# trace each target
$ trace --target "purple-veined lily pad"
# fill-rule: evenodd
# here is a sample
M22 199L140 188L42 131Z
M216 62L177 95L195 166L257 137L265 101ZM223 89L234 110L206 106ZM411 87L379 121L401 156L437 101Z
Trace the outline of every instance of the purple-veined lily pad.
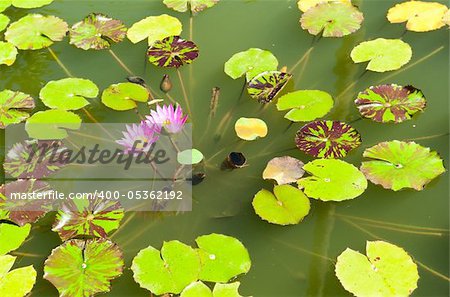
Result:
M312 156L322 158L342 158L346 156L349 151L358 147L361 143L361 138L359 133L352 127L344 122L334 121L326 121L320 120L309 123L301 128L296 135L295 141L298 148L305 153Z
M411 118L416 113L424 110L426 106L426 100L421 90L411 86L401 86L394 84L387 84L385 85L373 86L359 93L355 103L361 115L374 121L383 123L390 122L400 123Z
M51 140L64 139L69 135L65 129L74 130L80 129L81 123L81 118L74 113L68 111L60 110L46 110L34 114L26 121L25 129L28 133L29 137L42 140Z
M308 30L309 33L315 35L322 34L323 37L340 37L351 34L359 29L364 18L362 13L355 7L346 3L334 2L324 2L326 3L321 3L307 10L301 17L300 22L303 29Z
M44 278L51 282L55 286L59 292L60 296L74 297L77 296L92 296L96 294L110 291L110 281L118 277L122 274L124 262L122 252L118 246L109 240L102 239L84 240L75 239L67 241L53 250L51 254L45 262L44 273Z
M91 13L83 20L73 25L70 30L70 44L72 44L79 48L86 50L91 49L98 50L110 48L112 44L120 42L126 37L127 28L125 26L122 21L111 18L103 14L95 13Z
M179 12L186 12L188 9L194 14L198 13L208 8L210 8L217 4L220 0L164 0L163 2L167 7Z
M17 226L13 224L5 223L0 223L0 255L6 254L19 248L23 243L29 234L31 229L31 225L27 224L23 226ZM0 283L2 278L1 273L1 268L0 271ZM1 297L6 295L0 295Z
M68 24L59 18L54 16L45 16L38 14L29 14L10 25L5 33L5 40L14 45L19 49L24 50L35 50L45 48L51 46L56 41L62 41L68 30Z
M85 199L69 201L65 202L57 214L55 222L52 230L58 233L62 240L67 240L82 235L86 235L105 238L108 238L108 233L118 228L125 212L118 201L98 199L93 199Z
M19 92L9 90L5 90L0 93L0 128L4 129L7 125L19 123L23 121L29 117L29 114L25 111L31 111L35 106L34 99L30 95Z
M0 65L5 64L3 65L11 66L16 60L16 59L18 52L16 47L12 44L8 42L6 42L0 41Z
M256 99L261 103L269 103L276 97L289 81L293 75L278 71L266 71L257 75L252 79L248 82L247 89L249 94L252 98Z
M0 296L19 297L28 296L34 285L36 280L37 273L32 265L11 270L11 269L14 264L16 257L9 255L0 256Z
M157 41L150 47L147 54L150 62L156 66L161 67L173 67L178 68L186 64L191 64L198 56L199 52L197 47L194 42L181 39L181 37L177 36L170 36L162 40Z
M435 178L445 172L442 160L435 151L431 151L430 148L423 147L414 142L406 142L394 140L395 141L383 142L365 150L363 156L372 160L361 163L361 170L372 183L380 185L387 189L391 189L397 191L406 188L412 188L419 191L424 189L425 185Z
M305 174L303 169L304 163L299 160L289 156L284 156L282 157L276 157L269 161L263 173L263 179L272 179L276 180L277 184L280 185L294 183Z
M101 98L102 103L106 106L114 110L121 111L129 110L137 107L136 102L147 102L149 99L149 93L148 89L143 86L133 83L127 82L123 83L113 84L103 91Z

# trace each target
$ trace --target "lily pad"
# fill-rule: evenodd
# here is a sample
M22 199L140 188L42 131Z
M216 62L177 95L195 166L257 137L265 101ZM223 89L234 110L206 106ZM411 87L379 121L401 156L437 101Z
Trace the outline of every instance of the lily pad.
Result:
M362 162L361 170L369 180L375 184L379 184L385 188L397 191L406 188L412 188L420 191L433 179L445 172L443 161L436 152L413 142L404 142L395 140L388 142L383 142L365 150L363 156L373 160Z
M17 297L22 297L28 295L32 289L36 281L37 274L35 270L32 265L15 269L11 271L11 269L14 264L16 257L8 255L3 255L5 256L0 256L0 296Z
M29 95L21 92L17 92L9 90L5 90L0 92L0 128L4 129L9 125L19 123L30 117L26 111L31 111L35 106L34 99Z
M19 248L23 243L29 234L31 229L31 225L27 224L21 227L12 224L4 223L0 223L0 255L4 255ZM1 281L1 276L0 279Z
M199 252L201 263L201 270L199 278L200 280L212 282L227 282L231 279L241 274L247 273L250 269L251 265L250 257L247 250L241 242L235 238L220 234L213 234L201 236L196 239L196 242L199 247L198 254Z
M24 50L35 50L45 48L51 46L56 41L62 41L68 30L68 24L59 18L54 16L45 16L38 14L30 14L23 17L10 25L5 33L5 39L19 49Z
M63 139L68 136L66 129L72 130L76 130L80 128L82 122L80 117L74 113L68 111L58 110L48 110L46 111L38 112L34 114L28 119L26 123L25 128L30 138L33 138L41 140L54 140Z
M26 8L24 9L38 8L52 3L55 0L1 0L0 3L0 12L3 11L11 5L17 8Z
M443 21L445 24L450 26L450 10L448 10L443 17Z
M113 84L103 91L101 99L102 103L106 106L110 108L115 110L122 111L129 110L137 107L136 101L139 102L147 102L149 98L149 91L144 87L140 85L133 83L125 83Z
M306 30L312 35L316 35L320 34L324 37L340 37L348 35L360 29L362 23L364 19L363 14L355 7L347 3L333 2L324 2L326 3L321 3L307 10L302 16L300 20L301 27Z
M50 108L62 110L77 110L82 108L91 103L84 98L93 98L97 97L99 90L97 86L90 80L78 78L66 78L60 80L48 82L41 90L39 96L43 103Z
M178 241L174 241L164 242L161 252L150 246L140 251L134 259L131 267L135 280L141 287L146 289L157 295L169 293L179 294L191 283L197 281L200 269L200 260L196 251L192 248Z
M233 55L225 64L224 70L227 75L234 79L241 77L245 74L248 82L257 75L263 72L269 71L273 71L277 70L278 65L278 61L276 57L269 51L256 48L251 48L247 50Z
M291 225L300 223L310 210L310 201L301 190L289 185L279 185L274 187L274 195L269 191L264 189L258 192L255 196L252 203L254 209L257 215L261 217L262 219L274 224L281 225Z
M385 72L399 69L410 61L412 56L412 50L410 45L399 39L392 39L376 38L378 39L363 42L356 46L351 52L351 58L356 63L366 62L370 61L365 69L377 72Z
M173 67L178 68L186 64L191 64L198 56L199 52L198 48L194 42L182 39L178 36L172 36L156 41L148 50L147 54L148 56L149 62L156 66L161 67Z
M389 84L385 85L373 86L359 93L355 103L361 115L374 121L383 123L390 122L399 123L409 119L418 112L423 111L426 106L426 101L422 91L412 86L401 86L394 84Z
M111 18L103 14L95 13L91 13L83 20L73 25L70 30L70 44L72 44L79 48L86 50L91 49L98 50L110 48L112 44L120 42L126 37L127 28L125 26L122 21Z
M303 169L304 163L299 160L289 156L284 156L282 157L276 157L269 161L263 173L263 179L272 179L276 180L277 184L280 185L294 183L305 174Z
M263 138L267 136L268 130L267 124L263 120L256 118L246 118L242 117L237 120L235 124L235 131L238 137L244 140L251 141L255 140L258 138Z
M192 165L200 163L203 160L204 156L199 150L195 149L189 149L179 152L177 155L177 160L179 164L186 165Z
M368 241L366 247L367 256L348 248L338 256L335 269L336 275L345 289L356 296L384 296L388 297L401 296L409 296L417 287L417 283L419 278L417 266L405 250L395 245L382 241Z
M9 17L3 14L0 14L0 32L4 30L8 25L10 21Z
M132 25L132 27L128 29L127 35L128 39L133 43L137 43L145 39L148 39L148 43L151 47L156 41L164 39L170 36L177 36L181 34L182 30L182 24L177 18L164 14L159 16L151 16L144 19Z
M98 293L106 292L110 292L110 281L118 277L122 274L124 262L122 253L119 247L110 241L103 239L84 240L74 239L65 242L61 245L53 250L51 254L45 262L44 273L44 278L51 282L55 286L59 292L60 296L92 296Z
M119 202L120 201L97 199L83 199L79 200L66 201L62 206L61 210L58 211L52 230L58 233L63 241L82 235L86 235L105 238L108 238L108 233L118 228L124 215L124 211Z
M446 5L435 2L411 1L400 3L389 9L387 16L390 23L401 23L406 22L406 29L410 31L421 32L425 32L442 28L445 24L443 18L448 9Z
M198 13L208 8L210 8L217 4L220 0L164 0L163 3L169 8L179 12L185 12L189 10L194 14Z
M334 103L331 95L323 91L317 90L299 90L285 95L279 98L277 105L278 111L290 110L285 116L285 118L294 122L311 121L324 116L332 109Z
M241 282L237 282L226 284L216 283L212 292L202 281L198 281L191 284L184 289L180 296L181 297L242 297L238 291Z
M300 11L305 12L312 8L321 3L327 3L331 2L344 3L349 5L353 5L351 4L351 0L299 0L297 4Z
M345 123L337 121L326 121L318 120L310 123L304 126L297 132L295 140L298 149L311 156L322 158L341 158L346 156L348 152L358 147L361 143L361 135L352 127Z
M312 198L325 201L340 201L353 199L361 195L368 186L367 181L363 174L353 165L341 160L329 159L318 159L308 163L302 168L307 172L313 176L303 178L298 181L299 187L304 189L305 194L309 197Z
M276 71L267 71L257 75L248 82L247 89L249 94L252 98L256 99L261 103L268 103L272 101L281 91L289 81L292 77L292 75L287 73Z
M0 65L5 64L3 65L11 66L16 60L17 55L18 53L17 49L13 44L6 42L0 41Z

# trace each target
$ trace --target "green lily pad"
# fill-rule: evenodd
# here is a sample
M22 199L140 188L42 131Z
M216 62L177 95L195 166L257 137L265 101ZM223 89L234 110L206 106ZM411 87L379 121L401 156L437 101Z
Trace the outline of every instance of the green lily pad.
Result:
M411 118L416 113L424 110L426 106L426 100L421 90L411 86L401 86L394 84L389 84L385 85L373 86L359 93L355 103L361 115L374 121L383 123L390 122L400 123Z
M174 241L164 242L161 252L150 246L140 251L134 259L131 267L135 281L142 287L157 295L172 293L178 294L182 292L184 288L198 279L200 268L200 260L196 251L192 248L178 241Z
M4 30L8 25L10 21L9 17L3 14L0 14L0 32Z
M267 71L257 75L248 82L247 89L248 92L251 97L257 100L261 103L268 103L275 99L278 94L279 94L293 76L290 74L278 71Z
M3 65L11 66L16 60L17 55L18 53L17 49L13 44L6 42L0 41L0 65L5 64Z
M387 189L391 189L397 191L406 188L412 188L420 191L433 179L445 172L443 161L436 152L413 142L405 142L394 140L395 141L383 142L365 150L363 156L373 160L362 162L361 170L372 183L380 185Z
M203 159L204 157L202 153L199 150L195 149L189 149L178 153L177 156L177 162L183 165L192 165L200 163Z
M198 56L199 52L198 48L194 42L182 39L178 36L171 36L157 41L149 48L147 53L149 62L158 67L163 67L178 68L186 64L191 64Z
M324 116L332 109L334 103L332 96L323 91L317 90L299 90L285 95L279 98L277 104L277 108L279 111L290 110L285 116L285 118L294 122L311 121Z
M9 125L19 123L30 117L26 111L31 111L35 106L34 99L29 95L21 92L17 92L9 90L5 90L0 92L0 128L3 129Z
M356 63L369 62L365 69L377 72L385 72L399 69L410 61L412 56L412 50L410 45L399 39L392 39L376 38L378 39L363 42L356 46L351 52L351 58Z
M65 242L61 245L53 250L51 254L45 262L44 273L44 278L53 284L59 292L60 296L92 296L98 293L106 292L110 292L110 281L118 277L122 274L124 262L122 253L119 247L110 241L103 239L84 240L74 239Z
M35 270L32 265L15 269L11 271L11 269L16 259L16 257L8 255L3 255L5 256L0 256L0 296L17 297L22 297L28 295L32 289L36 281L37 274Z
M315 35L322 34L323 37L340 37L348 35L360 29L362 21L364 20L363 14L355 7L346 3L334 2L324 2L326 3L321 3L307 10L300 19L301 27L309 32L310 34Z
M23 243L29 234L31 229L31 225L27 224L21 227L12 224L4 223L0 223L0 255L6 254L19 248ZM1 276L0 279L1 281Z
M86 235L105 238L108 238L108 233L118 228L124 215L124 211L119 202L114 200L92 199L83 199L81 200L77 200L67 201L58 212L52 229L53 231L57 232L63 241L82 235Z
M132 25L132 27L128 29L127 35L128 39L133 43L137 43L145 39L148 39L148 43L151 47L155 41L161 40L170 36L179 36L182 31L182 24L177 18L164 14L159 16L151 16L144 19Z
M312 198L325 201L340 201L353 199L361 195L367 187L367 181L363 174L353 165L341 160L329 159L317 159L306 164L303 169L313 176L303 178L298 181L299 187L304 189L305 194L309 197Z
M38 14L29 14L10 25L5 33L5 39L19 49L24 50L35 50L45 48L51 46L56 41L62 41L68 30L68 24L59 18L54 16L45 16Z
M274 195L269 191L264 189L258 192L255 196L252 203L254 209L257 215L261 217L262 219L274 224L283 225L290 225L297 224L302 221L305 216L310 212L310 201L301 190L289 185L279 185L274 187Z
M361 143L361 135L352 127L345 123L337 121L323 121L319 120L310 123L304 126L297 132L295 140L298 149L311 156L322 158L341 158L346 156L348 152L358 147Z
M180 296L181 297L242 297L238 291L241 282L236 282L227 284L216 283L214 287L213 291L201 281L192 283L184 289Z
M139 102L147 102L149 98L149 91L144 87L140 85L133 83L126 82L128 83L123 83L113 84L103 91L101 99L102 103L106 106L110 108L115 110L122 111L129 110L137 107L136 101Z
M269 161L263 173L263 179L272 179L276 180L277 184L280 185L294 183L305 174L303 169L304 163L297 159L287 156L282 157L276 157Z
M93 98L97 97L99 90L97 86L90 80L78 78L66 78L60 80L48 82L41 90L39 96L43 103L50 108L62 110L77 110L82 108L91 103L84 98Z
M79 48L86 50L91 49L99 50L103 49L110 48L112 44L120 42L126 37L127 28L125 26L122 21L113 19L103 14L95 13L91 13L83 20L73 25L70 30L70 44L72 44Z
M74 113L68 111L58 110L45 110L47 111L38 112L32 115L27 121L25 125L25 129L27 132L30 138L33 138L41 140L54 140L63 139L68 136L66 129L72 130L76 130L80 128L82 120L79 116Z
M3 4L1 7L7 6L5 8L10 6L11 5L18 8L24 8L26 9L37 8L51 4L54 0L2 0Z
M276 57L269 51L256 48L250 48L248 50L234 54L225 64L224 70L227 75L234 79L241 77L246 74L247 82L253 78L257 75L263 72L268 71L273 71L277 70L278 65L278 61Z
M356 296L384 296L388 297L409 296L417 287L417 283L419 278L417 266L405 250L395 245L382 241L368 241L366 247L367 256L348 248L338 256L335 269L336 275L345 289Z
M234 277L249 272L251 265L251 261L247 250L241 242L235 238L229 236L218 234L211 234L197 237L196 242L199 247L198 251L200 256L202 266L199 278L200 280L212 282L227 282Z
M194 14L198 13L208 8L210 8L217 4L220 0L164 0L163 3L169 8L179 12L186 12L188 9Z

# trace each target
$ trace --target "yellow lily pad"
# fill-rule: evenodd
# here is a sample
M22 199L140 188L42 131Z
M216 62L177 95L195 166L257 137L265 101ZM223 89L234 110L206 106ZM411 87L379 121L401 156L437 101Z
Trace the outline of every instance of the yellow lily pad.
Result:
M297 4L300 11L305 12L311 8L321 3L334 2L343 3L351 5L351 0L299 0Z
M450 26L450 10L448 10L443 17L443 22L446 24Z
M235 125L235 130L238 137L244 140L252 141L258 138L262 138L266 136L268 132L268 128L266 124L263 120L256 118L247 118L241 117L243 118L238 119Z

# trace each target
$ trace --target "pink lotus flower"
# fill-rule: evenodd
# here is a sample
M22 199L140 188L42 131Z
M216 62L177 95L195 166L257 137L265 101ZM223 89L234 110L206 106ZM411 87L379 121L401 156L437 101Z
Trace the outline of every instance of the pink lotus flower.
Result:
M122 132L124 138L116 141L116 142L124 147L124 152L129 153L148 152L151 148L152 144L158 140L159 136L160 128L153 124L146 121L142 121L139 125L137 124L127 125L126 127L127 131Z
M179 105L175 106L171 104L169 106L165 105L161 108L158 104L156 107L156 111L152 109L150 116L147 116L147 122L157 125L162 128L163 128L169 133L174 134L179 133L182 129L187 120L187 115L183 115L183 110Z

